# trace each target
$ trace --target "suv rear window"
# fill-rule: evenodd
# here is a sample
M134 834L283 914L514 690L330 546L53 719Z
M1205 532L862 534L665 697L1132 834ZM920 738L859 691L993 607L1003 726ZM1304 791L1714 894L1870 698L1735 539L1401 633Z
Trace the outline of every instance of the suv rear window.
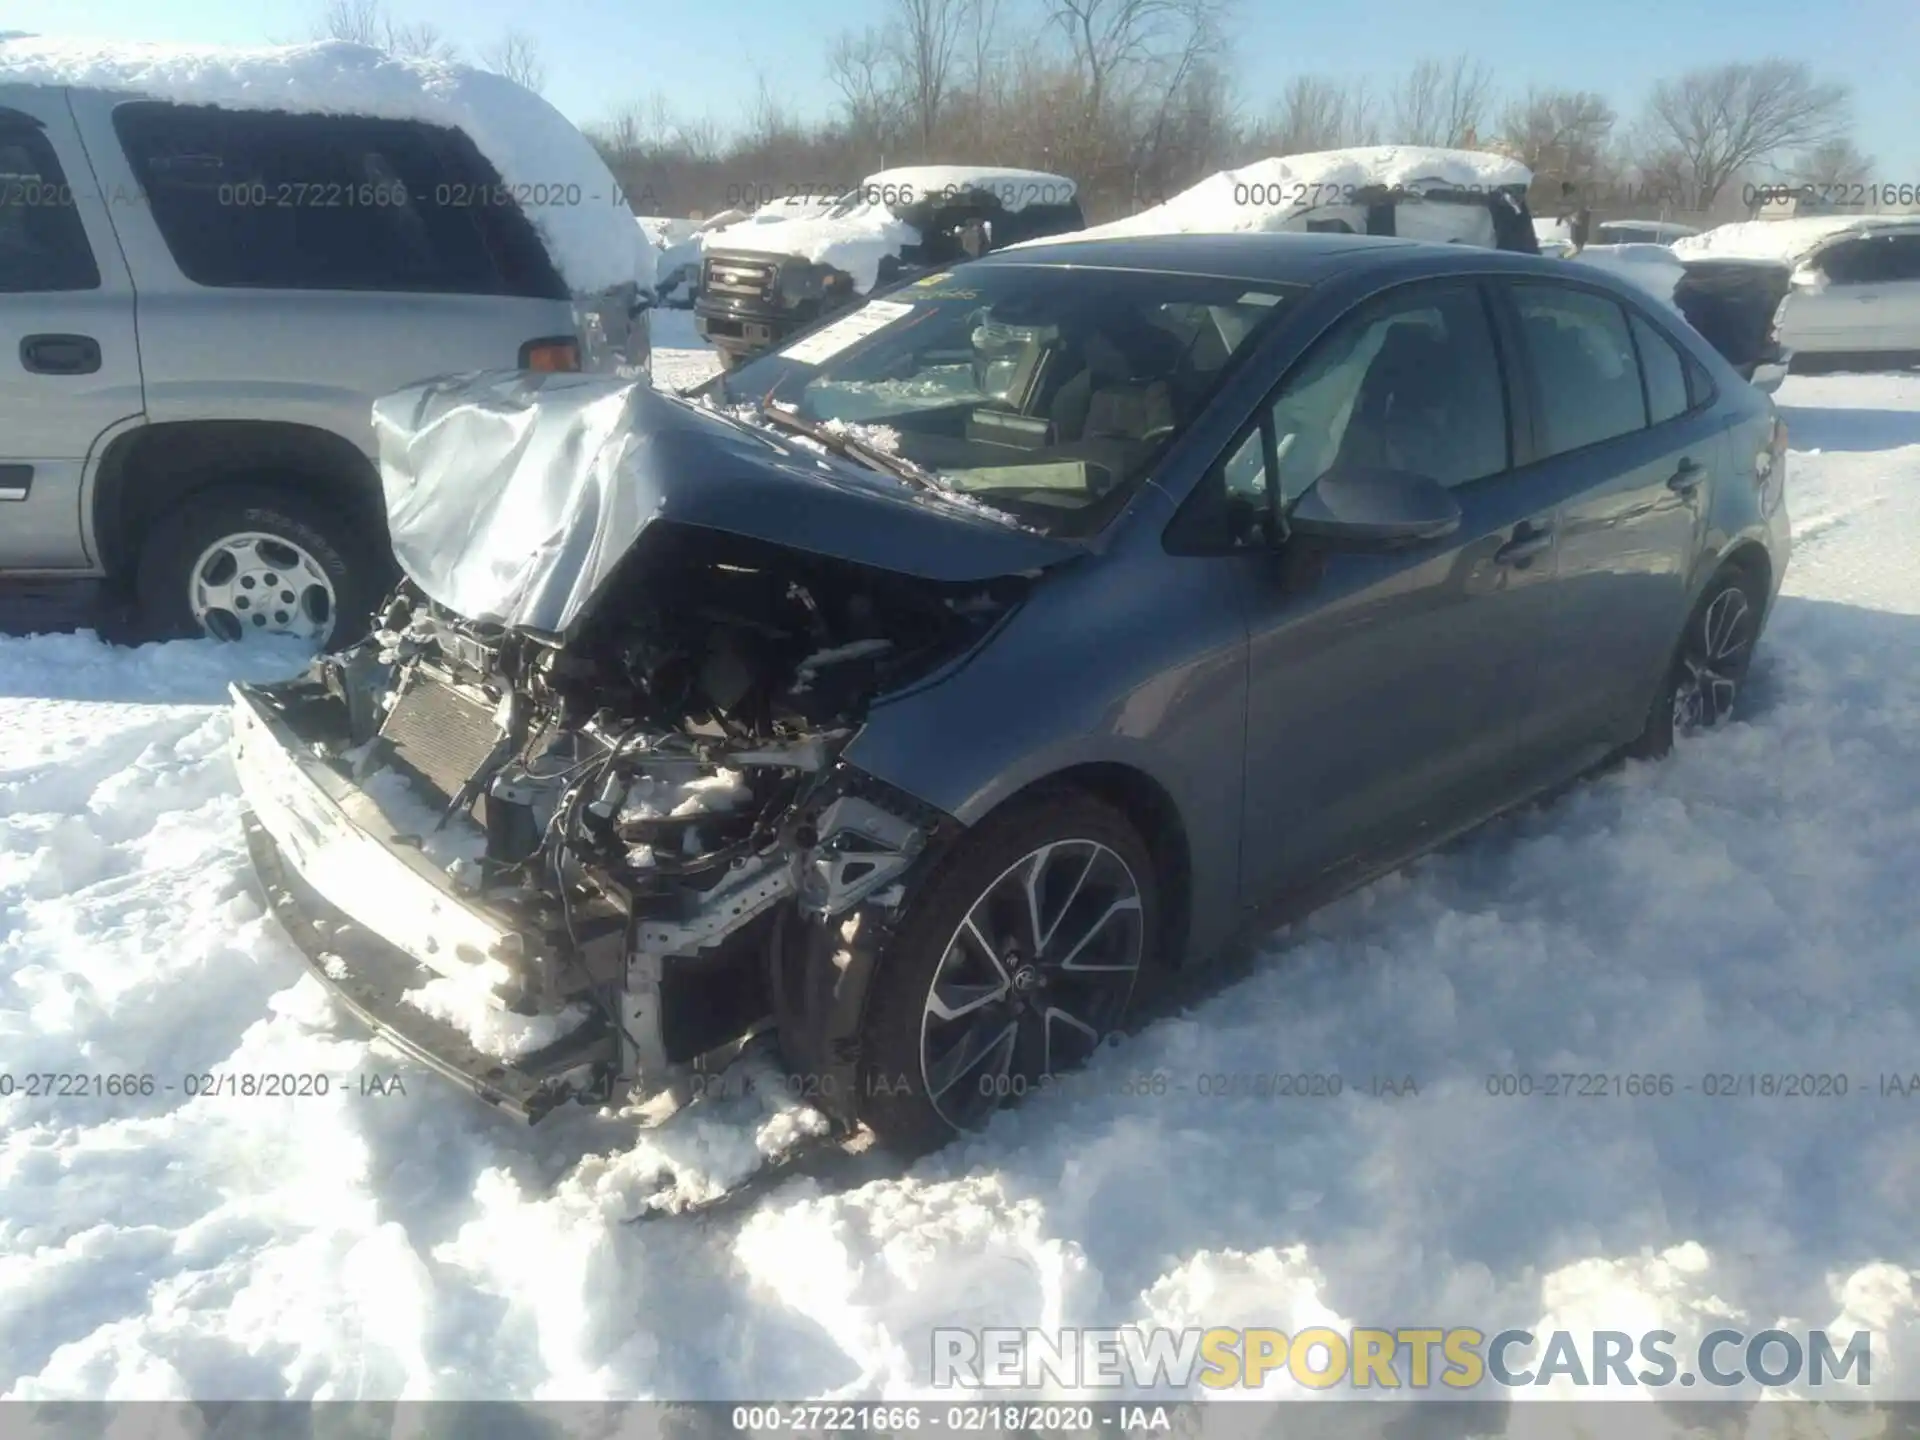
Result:
M462 132L406 120L258 112L140 102L118 107L114 122L163 236L183 274L197 284L221 287L507 295L564 300L568 294L532 224L504 192L497 174Z
M100 279L70 187L45 136L28 122L0 120L0 292L13 293L84 290L99 288Z

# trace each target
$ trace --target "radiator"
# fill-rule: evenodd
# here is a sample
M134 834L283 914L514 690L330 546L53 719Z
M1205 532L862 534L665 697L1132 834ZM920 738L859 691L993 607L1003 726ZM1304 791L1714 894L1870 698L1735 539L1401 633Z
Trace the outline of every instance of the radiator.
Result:
M417 674L392 708L380 733L389 743L392 757L435 789L444 800L452 798L479 769L499 739L491 705L470 696L428 674Z

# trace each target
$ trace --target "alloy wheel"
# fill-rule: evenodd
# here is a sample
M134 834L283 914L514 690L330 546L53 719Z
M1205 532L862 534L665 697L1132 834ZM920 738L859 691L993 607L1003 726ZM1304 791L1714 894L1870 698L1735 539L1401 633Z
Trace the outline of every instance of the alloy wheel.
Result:
M279 536L258 532L241 532L220 538L202 552L189 573L191 616L206 635L232 642L257 635L291 635L324 646L334 627L336 599L333 585L323 568L306 549Z
M920 1056L926 1098L943 1120L961 1130L979 1127L1004 1100L1043 1088L1051 1076L1083 1063L1120 1022L1139 972L1144 946L1144 913L1140 883L1120 854L1095 840L1065 839L1042 845L1011 865L980 894L954 931L934 972L922 1018Z
M1673 730L1676 735L1717 727L1730 716L1751 655L1751 646L1757 632L1757 613L1743 589L1732 585L1714 598L1689 633L1680 657L1681 670L1673 697Z

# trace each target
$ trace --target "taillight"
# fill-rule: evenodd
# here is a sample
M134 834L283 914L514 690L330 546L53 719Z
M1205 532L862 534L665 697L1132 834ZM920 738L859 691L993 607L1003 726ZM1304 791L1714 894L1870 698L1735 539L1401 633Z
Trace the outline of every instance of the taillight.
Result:
M573 372L581 369L578 341L569 337L529 341L521 347L519 354L519 368L542 373Z

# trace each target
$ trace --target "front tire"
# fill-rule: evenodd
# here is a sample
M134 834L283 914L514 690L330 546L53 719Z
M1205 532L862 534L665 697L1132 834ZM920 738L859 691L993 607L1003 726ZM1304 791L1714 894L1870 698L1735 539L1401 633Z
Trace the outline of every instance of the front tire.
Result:
M1743 568L1731 567L1720 572L1709 585L1684 628L1669 672L1650 708L1642 734L1627 749L1633 758L1658 758L1669 754L1676 738L1717 728L1731 718L1750 665L1765 605L1755 578Z
M135 581L141 631L154 638L208 637L231 641L271 635L293 635L324 649L337 649L365 635L392 566L361 524L332 506L275 486L224 486L190 495L150 530L141 549Z
M1083 792L1059 788L1019 801L966 835L913 897L877 972L863 1037L859 1116L892 1150L920 1154L983 1125L1004 1102L1046 1089L1055 1076L1081 1065L1120 1028L1159 931L1159 889L1149 848L1119 810Z

